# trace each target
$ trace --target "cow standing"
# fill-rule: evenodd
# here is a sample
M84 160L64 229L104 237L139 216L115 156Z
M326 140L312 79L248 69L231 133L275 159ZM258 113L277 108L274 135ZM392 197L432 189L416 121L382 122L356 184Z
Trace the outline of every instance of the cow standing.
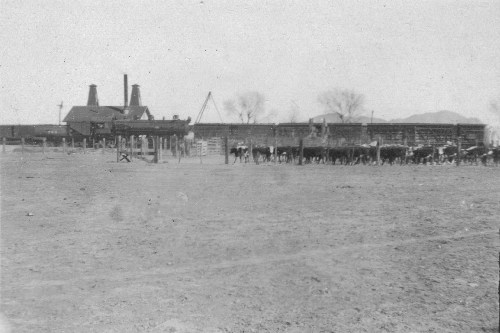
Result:
M241 163L243 158L245 158L245 164L248 160L248 148L244 146L241 146L232 148L231 147L230 154L234 154L235 158L234 163L233 161L233 165L239 157L240 160L240 164Z

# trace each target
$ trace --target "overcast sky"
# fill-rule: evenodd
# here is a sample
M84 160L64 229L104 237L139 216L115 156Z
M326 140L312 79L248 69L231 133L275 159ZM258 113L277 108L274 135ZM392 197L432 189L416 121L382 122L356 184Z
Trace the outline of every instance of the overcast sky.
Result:
M488 122L490 100L500 98L500 1L236 1L36 1L0 1L1 83L0 124L21 123L58 123L58 103L64 101L63 118L72 105L86 105L89 84L96 84L101 105L123 105L123 74L128 73L129 84L140 84L143 104L148 106L157 119L174 115L196 118L208 92L212 91L225 122L230 120L222 109L224 101L246 91L258 91L266 96L266 109L278 111L278 121L286 121L290 109L297 104L304 119L324 113L316 98L322 92L336 87L353 89L365 95L367 115L373 110L375 117L390 119L439 110L452 110L469 117L474 116ZM210 106L201 121L219 121L216 109Z

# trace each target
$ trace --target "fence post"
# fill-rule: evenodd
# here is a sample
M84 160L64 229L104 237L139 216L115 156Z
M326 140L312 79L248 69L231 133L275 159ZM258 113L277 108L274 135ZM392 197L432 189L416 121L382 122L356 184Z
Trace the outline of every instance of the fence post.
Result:
M164 138L162 137L160 137L160 159L164 160L163 159L164 149Z
M433 147L432 156L433 165L436 165L437 164L436 157L436 148L434 143L432 146ZM438 159L439 161L439 157L438 155Z
M43 146L42 151L44 155L46 151L46 139L45 136L42 140L42 148Z
M72 137L71 141L72 139L72 149L74 150L75 147L74 142L74 138Z
M95 144L95 138L92 138L92 148L95 150L96 149Z
M457 145L457 166L460 166L461 156L461 140L460 138L456 139L458 140Z
M129 140L130 150L130 160L132 161L134 150L134 137L135 136L131 135Z
M275 145L274 150L275 148L274 155L274 163L276 166L278 157L277 148L277 138L275 135Z
M119 162L120 152L121 140L121 136L117 136L119 137L115 137L116 145L116 153L117 151L116 156L117 162Z
M86 154L86 149L87 143L86 142L86 138L84 138L83 141L83 153Z
M66 153L66 139L64 138L62 138L63 148L63 153Z
M163 139L162 137L158 137L158 147L159 151L158 153L159 157L159 161L162 161L163 159Z
M378 167L380 164L380 158L381 140L379 135L377 139L376 154L376 163Z
M103 138L103 142L102 140L103 144L103 148L102 152L104 153L105 152L106 144L106 138Z
M299 165L302 165L303 163L303 138L300 138L299 145Z
M174 136L170 138L172 139L171 146L171 150L172 156L176 157L177 155L177 137L174 133Z
M249 156L253 156L253 150L252 141L250 138L249 152Z
M154 154L153 163L158 163L159 161L159 138L158 136L154 136L153 142L154 148Z
M153 136L152 139L153 149L154 155L155 157L157 145L157 139L156 141L157 136Z
M225 149L225 164L228 164L229 162L229 151L228 142L228 138L227 135L224 139ZM201 153L200 151L200 155L201 157Z
M22 150L22 154L24 154L25 144L25 140L23 136L21 139Z
M176 149L178 157L178 163L180 163L182 155L182 152L180 151L181 143L182 142L180 142L178 137L176 137Z
M2 152L5 153L6 151L6 139L4 136L2 139Z

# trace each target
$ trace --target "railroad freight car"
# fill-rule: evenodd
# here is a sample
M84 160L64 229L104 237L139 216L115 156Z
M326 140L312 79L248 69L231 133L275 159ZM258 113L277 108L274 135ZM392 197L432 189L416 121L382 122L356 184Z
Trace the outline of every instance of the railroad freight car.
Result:
M45 137L48 143L52 143L56 144L62 142L63 137L67 139L70 137L67 125L45 125L0 125L0 137L6 139L7 144L18 144L21 142L21 138L24 138L26 143L31 144L37 144L42 142Z

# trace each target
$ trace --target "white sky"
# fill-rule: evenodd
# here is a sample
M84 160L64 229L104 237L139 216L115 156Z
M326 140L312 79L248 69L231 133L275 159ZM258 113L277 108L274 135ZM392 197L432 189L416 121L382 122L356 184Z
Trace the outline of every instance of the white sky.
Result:
M124 0L102 1L0 1L0 84L0 124L21 123L58 123L58 103L64 101L63 118L73 105L86 105L89 84L96 84L101 105L123 105L123 74L128 73L129 84L140 83L143 104L148 106L157 119L178 114L183 118L196 117L208 92L212 91L225 122L230 120L223 110L223 101L245 91L258 91L266 95L266 109L278 111L280 121L285 121L294 101L302 110L304 119L324 113L316 98L321 92L336 87L355 89L366 96L367 115L374 109L375 116L389 119L446 109L487 121L492 118L489 109L490 99L500 99L500 1L262 1L132 1ZM219 121L215 108L207 108L202 121Z

